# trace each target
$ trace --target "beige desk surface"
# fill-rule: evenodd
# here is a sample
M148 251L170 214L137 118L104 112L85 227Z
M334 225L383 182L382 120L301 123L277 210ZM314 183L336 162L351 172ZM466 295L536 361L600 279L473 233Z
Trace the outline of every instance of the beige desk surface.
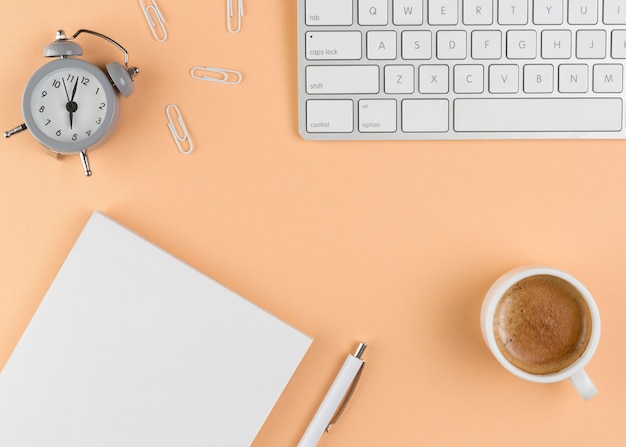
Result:
M0 366L5 362L93 209L99 209L316 338L314 344L253 445L260 447L295 446L347 354L362 340L368 342L366 371L346 414L319 446L619 446L626 442L626 357L624 347L626 336L626 143L618 141L353 142L306 142L297 134L296 2L286 0L246 1L242 33L230 36L225 28L225 1L157 1L167 24L168 40L159 44L153 38L137 1L0 1L0 27L4 51L0 67L0 122L3 131L21 123L21 94L30 75L43 64L42 51L58 29L90 28L115 38L129 50L131 63L141 67L134 95L122 101L122 119L113 139L90 155L94 177L84 177L78 156L56 161L26 132L0 142ZM550 385L529 384L505 372L485 348L478 325L481 300L492 281L503 272L521 264L545 264L569 271L587 285L600 306L603 324L600 346L587 369L600 393L585 403L567 382ZM189 156L180 155L166 126L165 107L172 102L179 105L197 149ZM196 65L232 68L242 71L245 80L237 87L193 80L188 71ZM80 36L86 60L121 61L121 52L97 38Z

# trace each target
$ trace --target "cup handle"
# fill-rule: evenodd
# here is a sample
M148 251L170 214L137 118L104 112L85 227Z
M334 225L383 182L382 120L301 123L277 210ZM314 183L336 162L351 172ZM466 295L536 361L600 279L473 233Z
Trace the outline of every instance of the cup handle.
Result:
M569 378L583 399L588 400L595 396L597 393L597 389L585 371L582 369L576 373Z

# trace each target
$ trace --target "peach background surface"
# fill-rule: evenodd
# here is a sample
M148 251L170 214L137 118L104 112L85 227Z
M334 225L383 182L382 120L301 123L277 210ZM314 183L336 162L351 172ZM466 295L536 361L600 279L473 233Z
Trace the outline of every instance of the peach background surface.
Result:
M155 42L137 1L30 0L17 2L0 0L0 31L4 47L0 71L0 123L4 131L21 123L21 93L30 75L45 62L41 51L58 30L93 29L115 38L130 51L130 63L141 67L134 95L122 101L122 120L113 138L90 155L94 176L85 178L77 155L56 161L26 132L0 142L0 366L4 364L91 212L96 208L314 337L315 341L257 438L254 447L296 446L345 357L362 340L369 343L364 358L368 361L361 383L340 423L321 439L320 446L618 446L626 443L626 322L626 142L612 141L306 142L297 133L296 1L292 0L246 1L242 32L233 36L225 30L225 1L158 1L170 36L165 43ZM586 369L600 390L596 397L585 403L568 382L546 385L527 383L503 370L485 347L479 329L480 302L492 282L507 269L526 264L543 264L566 270L581 280L595 296L604 324L598 351ZM180 155L166 125L165 106L178 104L197 148L191 155ZM241 85L231 86L193 80L189 68L199 65L238 69L245 77ZM97 38L80 36L87 61L121 61L121 52Z

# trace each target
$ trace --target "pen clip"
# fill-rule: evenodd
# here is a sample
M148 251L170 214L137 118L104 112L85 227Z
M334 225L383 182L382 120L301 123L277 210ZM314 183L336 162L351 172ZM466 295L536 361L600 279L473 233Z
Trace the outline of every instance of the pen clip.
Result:
M328 434L330 428L336 424L341 416L344 412L360 380L365 366L365 362L363 361L349 389L340 406L335 413L328 424L325 430ZM367 345L364 343L360 343L355 353L354 358L360 359Z

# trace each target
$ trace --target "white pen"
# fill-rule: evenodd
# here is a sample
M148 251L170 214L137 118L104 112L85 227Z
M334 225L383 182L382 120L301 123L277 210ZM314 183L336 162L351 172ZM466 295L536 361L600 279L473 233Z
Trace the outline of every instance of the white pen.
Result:
M361 358L366 347L366 343L360 343L354 355L348 355L342 367L326 395L298 445L298 447L315 447L325 431L335 424L343 412L354 391L362 373L365 362Z

